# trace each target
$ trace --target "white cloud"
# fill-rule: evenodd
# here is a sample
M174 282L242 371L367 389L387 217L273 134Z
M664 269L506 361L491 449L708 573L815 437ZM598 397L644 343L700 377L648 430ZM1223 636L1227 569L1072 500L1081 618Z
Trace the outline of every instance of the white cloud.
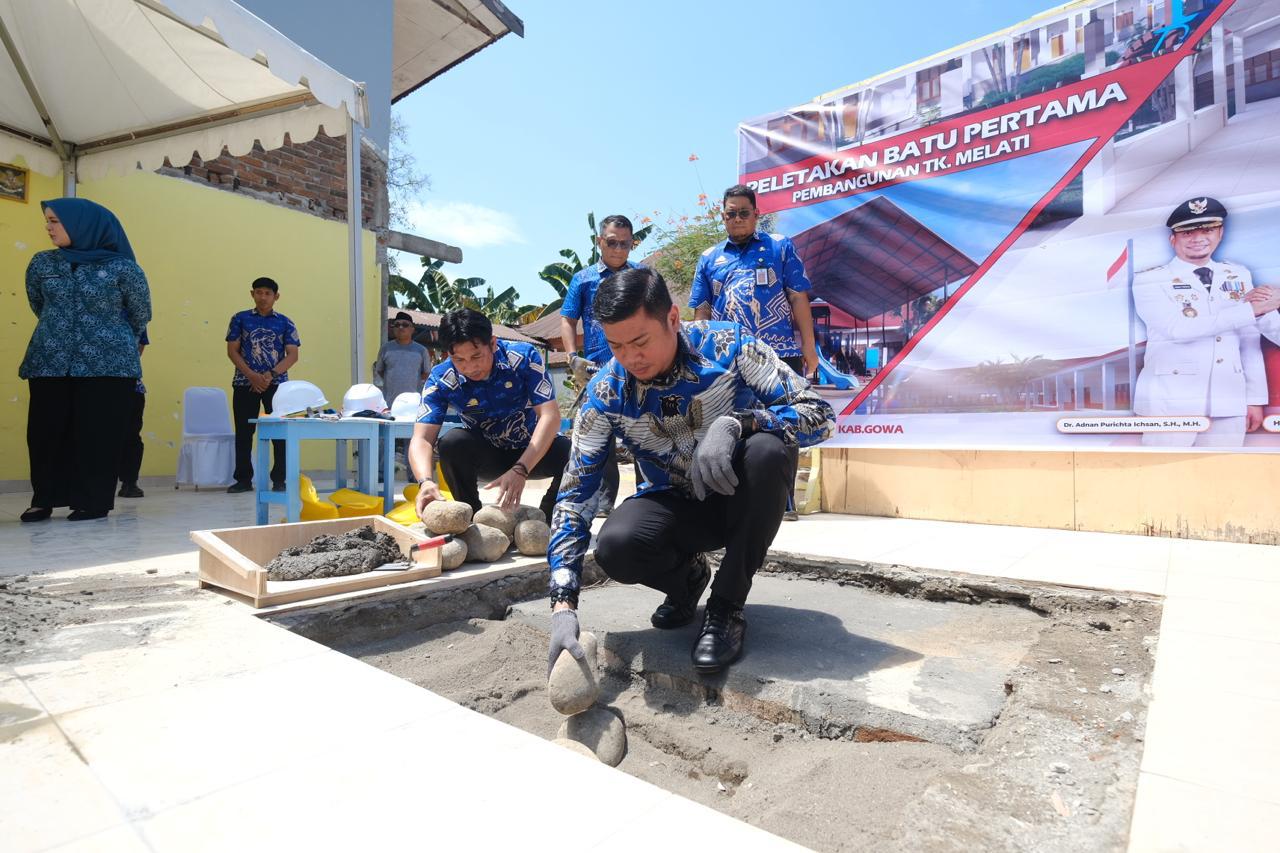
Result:
M507 243L527 243L514 217L505 212L466 202L432 201L426 203L414 202L407 208L408 231L419 236L440 241L466 249L471 249Z

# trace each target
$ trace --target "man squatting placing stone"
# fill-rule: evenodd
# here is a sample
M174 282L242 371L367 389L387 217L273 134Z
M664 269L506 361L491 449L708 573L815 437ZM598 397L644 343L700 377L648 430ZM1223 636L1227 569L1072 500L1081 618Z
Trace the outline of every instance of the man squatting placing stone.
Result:
M581 660L577 608L581 570L609 444L617 436L636 458L645 480L639 491L614 509L598 535L595 556L602 570L615 581L647 585L667 595L650 619L655 628L672 629L692 623L703 591L712 584L702 625L691 656L699 673L718 673L742 654L746 625L742 610L753 579L780 524L796 469L790 447L815 445L831 435L835 419L831 407L768 347L735 323L703 321L682 324L661 274L646 268L622 270L600 283L593 309L614 354L590 383L573 432L572 448L553 518L549 554L552 621L549 668L563 649ZM713 580L703 552L724 547L723 561Z
M435 453L454 499L469 504L475 512L482 508L476 483L479 476L496 477L485 488L498 490L497 502L503 509L512 510L519 504L525 481L531 476L553 478L540 506L545 516L550 517L569 450L569 439L559 435L560 416L552 384L538 351L530 344L497 340L488 317L471 309L459 309L445 314L440 321L440 342L450 356L432 369L424 389L421 408L409 449L409 463L420 485L416 508L420 518L429 502L443 498L433 478ZM457 411L463 424L441 435L441 428L450 407Z

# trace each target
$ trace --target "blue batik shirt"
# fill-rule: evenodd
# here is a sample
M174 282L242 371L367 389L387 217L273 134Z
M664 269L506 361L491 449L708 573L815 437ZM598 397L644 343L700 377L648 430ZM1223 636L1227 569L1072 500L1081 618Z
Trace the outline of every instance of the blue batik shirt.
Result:
M25 284L30 307L38 319L19 369L19 378L104 377L139 378L141 369L137 347L138 337L151 318L150 294L145 274L135 262L122 257L73 265L56 250L36 252L26 269Z
M727 239L703 252L698 262L691 288L689 306L694 309L711 308L713 320L736 322L772 348L782 359L802 355L787 292L807 292L812 286L791 240L781 234L762 234L758 232L742 247Z
M554 388L537 348L522 342L497 341L492 370L486 380L472 381L455 369L451 359L446 359L433 368L425 385L418 423L442 425L451 406L466 426L481 433L488 442L498 448L515 449L528 447L537 419L534 407L555 400Z
M240 352L247 365L254 371L267 373L284 358L286 346L300 346L300 341L295 324L286 316L274 311L264 317L254 309L237 312L231 319L226 336L228 342L239 340L241 345ZM251 387L248 378L237 368L232 381L233 386ZM272 376L272 384L278 384L288 380L287 372Z
M601 326L596 320L592 310L595 296L601 282L615 273L601 261L574 274L562 303L561 315L572 320L581 319L583 324L584 352L588 359L599 365L613 357ZM628 261L625 268L638 268L638 264ZM573 342L563 342L567 348L571 348Z
M810 446L829 438L835 427L831 406L784 363L775 352L735 323L701 321L683 324L674 367L666 374L645 383L629 375L614 358L605 364L589 384L573 430L571 456L564 473L553 517L549 552L551 599L576 602L582 567L606 457L616 436L634 456L645 481L636 494L669 489L691 498L690 472L695 449L713 421L722 416L749 412L755 419L757 431L777 433L789 445Z

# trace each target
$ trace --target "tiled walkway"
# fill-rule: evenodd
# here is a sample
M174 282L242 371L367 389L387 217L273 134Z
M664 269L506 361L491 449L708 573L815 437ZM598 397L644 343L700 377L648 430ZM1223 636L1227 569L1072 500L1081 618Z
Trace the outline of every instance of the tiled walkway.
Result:
M104 622L67 628L0 670L0 836L4 850L377 849L455 845L533 849L652 849L675 837L684 845L755 849L786 844L749 826L568 752L255 618L241 605L187 591L195 565L189 529L246 524L253 518L251 497L151 488L146 499L102 522L18 525L26 495L0 495L0 577L44 571L42 582L91 584L85 576L153 576L157 585L184 591ZM1271 547L880 518L813 516L782 527L774 550L1167 596L1130 850L1270 850L1280 821L1280 787L1273 782L1280 753L1280 552Z

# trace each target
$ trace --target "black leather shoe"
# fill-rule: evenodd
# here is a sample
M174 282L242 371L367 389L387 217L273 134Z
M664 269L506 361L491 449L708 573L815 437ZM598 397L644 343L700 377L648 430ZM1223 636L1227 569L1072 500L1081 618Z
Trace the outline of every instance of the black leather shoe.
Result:
M248 482L236 482L227 488L226 492L230 494L235 494L253 491L254 489L253 485Z
M20 514L20 521L25 523L42 521L47 520L51 517L52 512L52 508L44 507L31 507Z
M692 661L697 672L704 675L718 673L739 658L743 652L746 628L746 622L741 608L733 607L714 599L709 601L705 610L702 629L692 651Z
M287 491L285 483L281 482L282 483L273 483L271 489L272 492L283 493Z
M107 517L108 511L73 510L67 517L67 521L77 521L101 519Z
M689 593L684 599L678 599L668 595L651 616L651 624L656 628L665 630L679 628L691 623L696 615L698 603L711 578L711 573L705 557L702 553L697 553L690 560L692 567L689 580Z
M144 497L144 493L138 486L136 482L131 483L126 483L122 484L117 496L125 498L140 498Z

